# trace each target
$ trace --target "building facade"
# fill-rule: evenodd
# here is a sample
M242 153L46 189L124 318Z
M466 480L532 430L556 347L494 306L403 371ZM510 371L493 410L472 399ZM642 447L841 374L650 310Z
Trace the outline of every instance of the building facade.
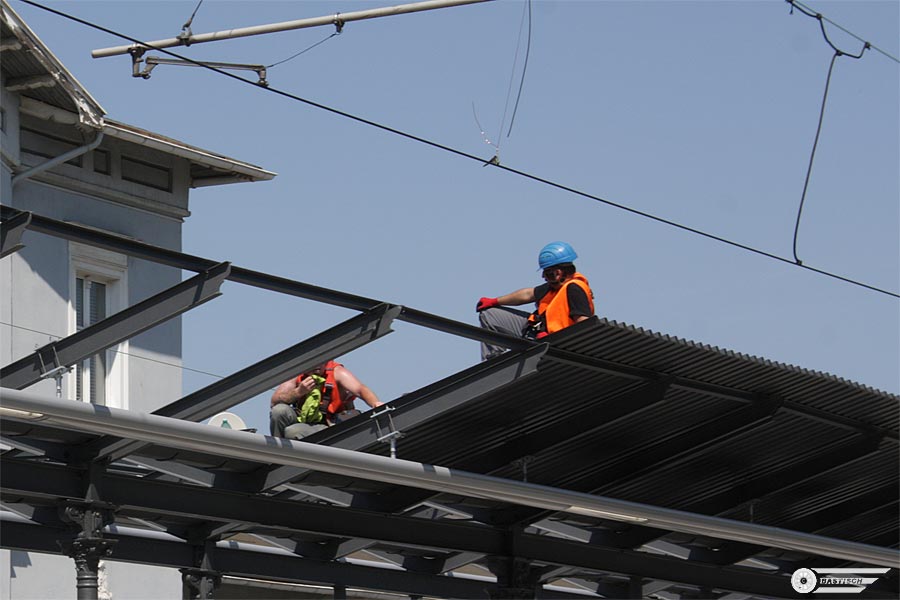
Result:
M180 252L183 222L189 215L189 190L200 186L270 180L275 173L107 118L101 106L7 3L3 1L0 118L1 151L0 190L4 207L72 223ZM21 239L22 247L0 259L0 364L7 366L181 282L180 270L59 238L27 232ZM43 379L27 387L31 391L148 413L181 397L181 320L176 317L76 363L43 365ZM0 559L3 580L1 596L12 598L75 598L75 570L71 559L2 549ZM109 562L102 571L101 589L114 590L114 598L178 597L182 591L178 571ZM4 220L5 235L12 237L10 221Z

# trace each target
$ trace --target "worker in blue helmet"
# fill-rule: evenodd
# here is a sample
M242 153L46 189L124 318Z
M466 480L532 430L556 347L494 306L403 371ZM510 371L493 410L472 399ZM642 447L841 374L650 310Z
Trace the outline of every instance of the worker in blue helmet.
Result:
M546 244L541 250L538 257L539 268L545 282L535 287L524 288L495 298L482 296L476 306L481 326L490 330L524 337L530 339L540 339L555 332L587 319L594 315L593 293L586 278L576 270L574 263L578 255L569 243L559 241ZM486 360L504 351L503 347L482 343L482 359ZM532 302L536 302L536 310L529 315L521 311L506 307L523 305Z

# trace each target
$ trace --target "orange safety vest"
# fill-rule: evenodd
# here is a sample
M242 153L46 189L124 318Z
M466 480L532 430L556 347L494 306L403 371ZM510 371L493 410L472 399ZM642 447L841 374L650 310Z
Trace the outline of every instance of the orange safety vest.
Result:
M327 361L324 371L325 382L321 386L323 411L329 415L333 415L353 408L353 401L356 396L351 394L347 396L346 403L343 397L343 392L337 383L334 374L335 367L343 365L334 361ZM296 379L299 384L308 374L299 374Z
M575 273L573 277L565 282L556 290L549 290L539 301L536 318L544 321L547 333L553 333L576 323L569 313L567 296L564 292L567 286L574 284L582 288L587 296L592 314L594 310L593 293L586 278L581 273Z

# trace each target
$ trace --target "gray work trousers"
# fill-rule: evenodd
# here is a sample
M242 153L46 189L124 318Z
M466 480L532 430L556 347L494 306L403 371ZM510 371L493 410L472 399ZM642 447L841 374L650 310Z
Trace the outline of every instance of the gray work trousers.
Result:
M272 436L277 437L299 440L316 432L326 428L327 424L310 424L298 422L296 410L290 405L282 403L272 406L270 413L270 432Z
M504 306L487 309L479 313L480 325L486 329L519 337L523 337L523 330L527 327L529 313ZM481 350L482 360L487 360L504 352L507 348L493 345L483 342Z

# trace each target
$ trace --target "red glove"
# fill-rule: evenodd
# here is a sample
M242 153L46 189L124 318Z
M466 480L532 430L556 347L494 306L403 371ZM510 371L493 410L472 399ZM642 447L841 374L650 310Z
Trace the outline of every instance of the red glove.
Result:
M535 339L538 340L548 336L549 334L548 332L544 331L542 331L537 334Z
M478 302L476 306L476 312L480 312L490 308L501 306L496 298L482 297Z

